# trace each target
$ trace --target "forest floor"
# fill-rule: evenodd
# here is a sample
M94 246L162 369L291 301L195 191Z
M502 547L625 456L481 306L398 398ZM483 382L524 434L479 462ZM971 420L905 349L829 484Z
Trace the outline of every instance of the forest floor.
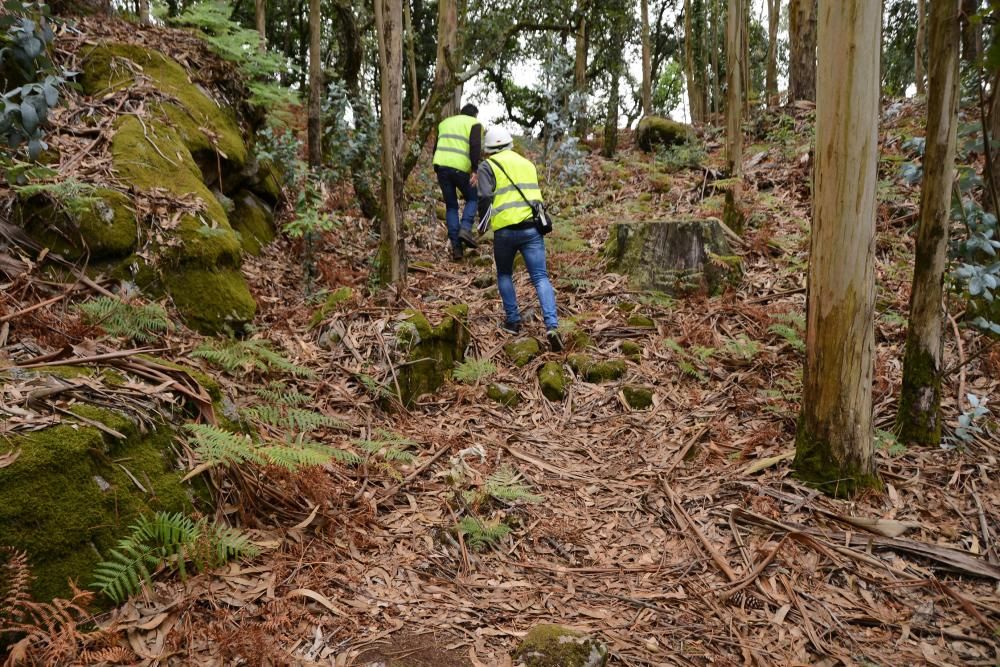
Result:
M223 509L259 518L250 535L266 549L258 559L180 581L164 581L108 615L136 653L178 664L297 664L504 665L521 637L536 623L555 622L593 632L607 641L614 665L788 664L995 665L1000 659L1000 546L1000 481L996 474L1000 437L995 422L965 442L952 432L966 394L1000 396L1000 350L958 325L947 337L946 365L957 369L946 380L947 448L901 447L891 436L900 381L918 192L898 180L900 142L918 130L920 109L907 106L885 120L878 223L875 415L880 444L876 459L886 488L848 501L829 498L795 481L790 466L800 392L810 203L808 109L773 114L753 128L747 151L748 228L737 248L745 270L740 284L719 297L676 299L631 290L626 277L606 272L601 251L613 221L721 216L723 194L713 186L713 169L721 166L721 146L709 136L703 164L664 176L667 165L626 145L614 161L588 156L590 174L581 186L545 189L560 225L547 243L561 319L594 338L593 357L627 359L627 373L620 381L594 385L576 377L564 402L549 402L538 389L537 368L566 354L545 353L520 369L506 357L489 244L459 263L447 260L444 227L435 214L437 188L427 168L411 179L410 279L404 290L368 296L366 259L374 249L369 223L340 211L341 226L325 238L317 255L321 287L353 286L356 295L325 318L344 338L328 352L316 343L321 327L309 327L316 299L306 299L299 249L282 240L244 265L260 307L258 330L319 378L297 383L316 409L349 423L349 433L326 432L327 442L350 449L352 438L388 429L416 442L414 463L350 468L336 466L278 479L274 488L232 491ZM367 377L389 382L387 339L406 308L420 309L435 323L448 305L468 303L472 356L496 364L495 376L469 385L452 381L408 410L387 411ZM470 503L461 498L501 468L515 469L543 502ZM514 527L494 548L476 551L451 529L470 512ZM521 405L507 409L486 398L485 387L498 380L522 392ZM652 408L632 411L621 394L623 384L648 385L655 391ZM522 308L537 313L537 298L522 268L515 277ZM225 382L237 405L254 389L249 380ZM628 359L620 350L626 339L641 345L641 357ZM192 344L175 336L169 343L181 361ZM530 315L526 333L543 339L542 324ZM634 327L636 313L652 318L654 327ZM334 209L348 200L339 192L330 194Z

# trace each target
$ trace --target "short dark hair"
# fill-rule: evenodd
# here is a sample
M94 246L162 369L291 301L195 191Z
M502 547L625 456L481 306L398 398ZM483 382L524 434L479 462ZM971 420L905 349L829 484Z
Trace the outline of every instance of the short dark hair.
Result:
M467 103L462 107L460 112L461 114L473 117L477 117L479 111L478 107L471 103Z

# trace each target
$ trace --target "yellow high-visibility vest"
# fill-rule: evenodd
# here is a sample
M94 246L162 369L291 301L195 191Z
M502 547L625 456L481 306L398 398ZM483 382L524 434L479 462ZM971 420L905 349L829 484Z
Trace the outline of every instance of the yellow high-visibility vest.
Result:
M495 163L491 166L496 182L490 224L493 231L522 222L532 217L532 209L515 187L515 183L529 200L534 203L543 201L535 167L531 161L509 149L491 156L487 159L500 165L503 169L498 168Z
M437 146L433 158L434 165L451 167L466 172L471 172L470 145L470 135L473 127L480 122L476 118L462 114L446 118L439 123Z

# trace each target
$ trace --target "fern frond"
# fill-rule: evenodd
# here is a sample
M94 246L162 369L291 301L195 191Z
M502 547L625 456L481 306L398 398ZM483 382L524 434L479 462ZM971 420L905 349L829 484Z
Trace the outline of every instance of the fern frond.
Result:
M472 549L477 551L494 546L513 531L509 526L499 521L495 522L486 522L470 516L466 516L457 524L456 529L462 536L465 543Z
M126 302L116 298L103 296L78 305L77 309L83 316L87 323L101 327L110 335L123 337L142 342L155 341L158 335L169 330L171 325L166 310L158 304L153 303L140 305Z
M314 399L310 396L298 392L295 388L289 389L284 383L278 382L272 382L266 387L256 389L255 392L259 397L271 403L290 406L301 406L306 404Z
M543 496L533 493L531 487L524 483L523 477L519 471L509 467L504 467L494 473L487 478L484 488L485 493L498 500L511 503L522 501L529 503L539 503L545 500Z
M245 346L249 349L272 370L276 369L287 372L295 376L307 378L316 376L313 370L291 363L277 352L271 348L270 341L259 339L244 342Z
M293 471L301 467L324 465L334 460L346 461L356 459L360 462L360 457L351 453L318 443L305 441L301 442L287 440L281 443L264 446L259 451L267 459L270 464L282 467Z
M476 359L469 359L457 365L453 373L453 377L457 380L464 383L474 383L491 376L496 373L496 366L488 360Z
M345 422L321 413L301 408L285 407L267 404L254 406L245 409L241 412L246 418L284 429L301 433L307 433L320 428L349 428Z
M409 463L415 461L415 455L407 450L416 446L416 442L398 434L379 429L376 433L377 439L360 439L351 441L357 446L368 453L370 457L378 456L387 461Z
M5 622L17 621L23 616L25 607L31 600L29 589L31 578L27 554L11 547L3 546L0 550L0 632L2 632Z
M309 369L290 362L272 348L270 341L260 339L248 340L211 341L200 346L191 353L192 357L201 358L221 368L229 374L242 375L255 371L266 372L270 370L280 370L299 377L312 377L316 374Z
M212 463L223 463L227 464L249 462L263 465L266 461L257 450L257 446L248 436L229 432L216 427L204 424L187 424L183 427L191 436L190 441L194 449L204 461Z

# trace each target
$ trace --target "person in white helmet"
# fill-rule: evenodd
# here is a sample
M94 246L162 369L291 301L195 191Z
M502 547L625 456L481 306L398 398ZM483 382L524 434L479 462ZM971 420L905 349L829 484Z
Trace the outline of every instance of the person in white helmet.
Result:
M550 346L553 351L562 351L563 344L558 332L558 321L555 294L547 272L544 238L535 225L532 204L543 201L535 167L531 161L515 152L511 135L502 128L491 128L486 132L483 149L487 157L480 162L478 169L478 188L480 223L479 228L482 233L488 227L494 231L494 253L497 275L497 284L506 315L500 329L514 335L520 332L522 323L513 281L513 267L516 254L520 251L539 300Z

